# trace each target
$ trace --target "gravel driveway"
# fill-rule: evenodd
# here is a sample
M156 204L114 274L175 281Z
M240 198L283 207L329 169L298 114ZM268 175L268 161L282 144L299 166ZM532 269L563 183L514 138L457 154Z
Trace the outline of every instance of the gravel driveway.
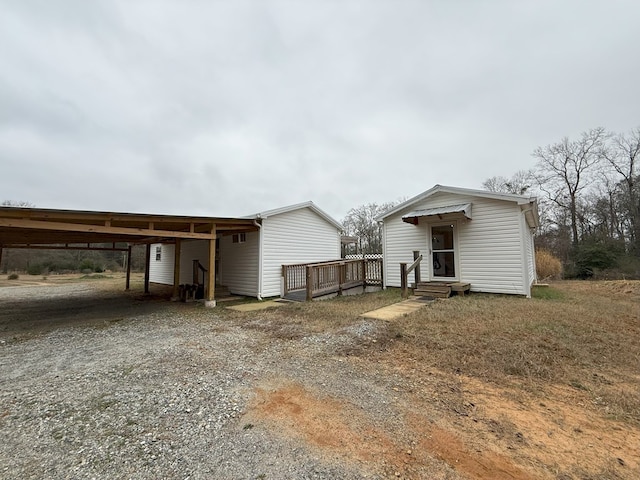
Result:
M384 461L385 450L368 452L358 448L358 438L342 431L340 419L349 424L354 418L366 418L366 424L350 428L348 432L362 428L358 435L375 436L397 420L393 396L394 378L376 376L372 370L340 353L347 347L376 337L376 324L356 319L347 329L319 334L305 334L269 324L269 316L259 312L228 318L197 305L138 299L102 291L86 283L44 287L13 287L0 290L0 478L33 478L319 479L396 478L397 463ZM411 454L411 439L395 439L395 443ZM411 478L427 477L427 473L416 470ZM453 470L444 478L458 478ZM397 424L392 431L403 431Z

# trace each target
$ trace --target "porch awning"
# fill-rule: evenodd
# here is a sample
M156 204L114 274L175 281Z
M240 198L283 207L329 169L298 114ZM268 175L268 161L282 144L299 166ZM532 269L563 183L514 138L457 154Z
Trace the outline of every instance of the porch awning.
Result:
M428 219L437 219L441 220L456 219L472 219L471 212L472 203L465 203L467 204L462 204L418 210L413 211L403 216L402 219L405 222L417 225L420 217L425 217Z

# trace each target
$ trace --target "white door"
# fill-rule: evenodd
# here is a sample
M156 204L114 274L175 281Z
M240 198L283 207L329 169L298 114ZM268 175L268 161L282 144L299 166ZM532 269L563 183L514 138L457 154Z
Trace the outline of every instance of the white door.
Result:
M430 228L431 233L430 238L431 262L431 278L434 280L441 280L450 281L457 278L455 243L455 224L444 224L442 225L432 225Z

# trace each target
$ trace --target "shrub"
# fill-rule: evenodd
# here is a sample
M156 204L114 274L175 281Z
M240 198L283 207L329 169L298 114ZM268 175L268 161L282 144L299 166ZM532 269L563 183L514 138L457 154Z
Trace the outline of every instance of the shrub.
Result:
M577 247L573 255L575 266L575 270L574 275L578 278L584 279L593 277L596 272L617 267L617 253L614 246L598 242L585 242Z
M40 275L44 273L45 271L45 267L41 264L31 264L27 266L27 273L30 275Z
M553 279L560 279L562 276L562 262L550 252L544 249L536 250L536 269L538 280Z
M12 273L8 275L8 280L15 280L19 279L19 275L16 273Z

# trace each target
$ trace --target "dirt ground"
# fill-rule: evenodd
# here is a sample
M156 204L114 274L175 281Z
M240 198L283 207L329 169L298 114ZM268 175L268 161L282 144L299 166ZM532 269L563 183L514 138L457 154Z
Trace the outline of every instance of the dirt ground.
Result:
M499 384L462 373L446 372L424 364L414 352L388 334L393 325L354 318L347 323L317 331L299 321L297 306L281 307L274 311L240 313L165 302L167 289L158 288L150 298L140 294L140 277L135 278L131 294L122 292L123 278L115 274L112 278L64 278L0 282L0 358L9 362L30 361L19 350L48 337L76 331L108 333L105 342L118 344L121 333L115 327L126 323L129 334L139 327L147 332L136 337L145 352L165 348L164 344L145 345L151 329L169 329L170 320L180 316L185 327L178 343L198 369L215 357L222 372L223 358L234 369L232 389L238 413L221 424L221 443L229 448L212 452L223 457L252 448L259 466L241 465L229 457L226 467L192 467L191 478L292 478L360 478L583 479L640 479L640 428L637 422L613 419L588 390L569 385L528 383L515 378ZM614 371L595 374L633 395L640 395L640 375L617 377ZM12 459L6 478L25 478L40 470L24 466L43 459L36 454L23 462ZM610 283L596 287L634 300L640 297L639 283ZM0 432L7 435L21 422L18 400L15 409L7 408L0 415ZM175 477L167 465L153 470L138 470L134 478ZM17 397L6 377L0 384L4 399ZM61 354L74 347L72 334L69 341L47 355ZM106 469L86 471L86 477L126 472ZM39 380L13 375L25 389ZM9 462L10 447L0 451L0 464ZM189 434L180 440L192 450L195 435ZM53 473L66 471L48 458ZM35 440L19 435L15 439L16 445ZM585 282L574 288L590 290L595 284ZM134 362L135 352L127 352L128 362ZM265 461L270 456L280 459L274 464ZM185 357L176 354L176 363Z

